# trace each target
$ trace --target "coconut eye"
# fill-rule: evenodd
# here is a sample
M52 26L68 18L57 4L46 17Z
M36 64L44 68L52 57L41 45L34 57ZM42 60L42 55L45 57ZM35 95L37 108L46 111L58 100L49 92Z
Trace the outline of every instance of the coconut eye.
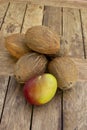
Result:
M21 78L19 75L18 77L19 81Z
M72 85L72 82L70 82L70 85Z
M13 76L16 78L16 75Z

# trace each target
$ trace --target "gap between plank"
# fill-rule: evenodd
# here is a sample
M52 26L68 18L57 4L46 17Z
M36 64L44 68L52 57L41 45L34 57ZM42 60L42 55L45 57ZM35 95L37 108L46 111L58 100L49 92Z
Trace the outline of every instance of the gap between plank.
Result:
M10 2L9 2L5 13L1 24L0 29L1 31L4 21L6 16L9 8L10 6Z
M83 45L84 57L86 60L86 54L85 45L84 36L84 32L82 22L81 10L79 10L80 19L81 23L81 27L82 37Z
M63 130L63 92L62 90L61 97L61 130Z
M2 110L0 117L0 123L1 125L2 115L3 117L4 108L6 100L8 89L10 81L10 77L11 79L10 75L8 78L8 82L6 91L4 100ZM1 30L6 16L10 5L10 2L9 2L5 13L1 24L0 29Z
M32 130L32 127L33 117L34 105L32 105L31 117L30 122L30 126L29 130Z
M63 92L62 90L61 97L61 130L63 130ZM61 8L61 35L63 38L63 8Z
M26 13L28 5L26 4L24 15L21 27L20 32L21 34L22 32L22 31L24 23Z
M61 8L61 34L63 37L63 8Z
M0 119L0 125L1 123L1 122L4 110L6 99L7 95L10 82L11 78L9 75L9 77L7 87L5 95L4 101L1 114Z
M43 14L42 25L44 24L44 14L46 7L45 5L43 9Z

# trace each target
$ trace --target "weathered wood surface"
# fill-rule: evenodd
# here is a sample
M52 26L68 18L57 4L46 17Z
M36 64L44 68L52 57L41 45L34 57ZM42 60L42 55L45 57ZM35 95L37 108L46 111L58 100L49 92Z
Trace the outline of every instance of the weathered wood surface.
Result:
M25 17L24 22L23 29L22 27L22 32L24 32L24 34L27 30L29 28L33 26L40 25L42 24L43 14L44 6L38 5L36 5L32 4L34 5L28 4Z
M9 78L10 77L4 76L0 76L0 120L1 122L3 108L4 106L3 107L4 104L6 91L7 89Z
M0 29L3 23L4 19L4 18L6 14L9 4L10 3L6 3L4 4L0 4Z
M24 1L34 4L39 4L51 6L63 7L67 7L80 8L87 8L87 1L85 0L48 0L50 1L46 0L15 0L17 2L26 2ZM3 2L11 1L9 2L15 1L13 0L0 0L1 4Z
M26 6L26 3L22 4L23 3L19 4L21 3L17 4L19 3L12 3L14 4L10 4L9 8L10 8L7 12L7 14L4 21L3 26L1 29L1 33L0 34L1 34L0 39L1 37L0 44L1 45L0 49L1 47L0 51L1 49L0 54L0 72L1 72L0 74L3 75L13 75L14 67L14 63L16 63L16 59L13 59L8 52L4 47L4 37L13 33L18 33L18 32L20 33L21 28L24 14ZM3 72L2 70L3 67Z
M5 18L3 26L1 30L2 31L4 36L11 35L9 34L15 33L19 33L21 29L23 20L24 12L25 14L26 3L16 3L12 2L14 3L10 3L9 9L10 8L7 12L7 14Z
M86 130L87 128L87 123L86 125L87 117L87 87L87 82L81 83L83 82L78 82L75 87L74 86L71 90L63 92L63 129L66 130ZM63 12L63 35L66 39L68 41L65 43L69 44L70 48L69 51L69 55L73 57L77 57L84 58L84 50L83 41L82 32L81 23L80 14L79 10L71 9L65 9L64 7Z
M51 102L50 102L45 105L38 107L34 107L33 114L32 129L33 130L55 130L53 129L58 130L62 130L61 111L61 93L57 92L56 95Z
M62 123L61 119L62 121L61 116L61 92L59 93L58 91L57 93L53 100L47 104L43 106L39 107L34 107L33 114L32 126L32 130L53 130L53 129L57 130L61 130ZM62 31L58 30L61 26L61 10L60 8L46 7L45 8L44 12L43 25L48 26L52 29L57 31L58 34L62 33L60 32Z
M41 1L43 0L31 0L28 2L39 4L49 5L52 6L65 7L74 7L78 8L76 7L80 8L83 7L87 7L87 1L85 0L48 0L50 1L46 0Z
M23 87L18 84L15 80L14 78L11 78L8 88L8 93L6 98L5 107L2 119L1 121L0 130L12 130L10 129L15 130L28 130L30 126L31 110L31 106L27 104L26 103L24 98L23 97Z
M11 77L11 80L9 82L9 86L7 83L8 90L6 96L5 94L6 99L3 105L3 111L1 120L0 129L1 130L12 130L10 129L17 130L21 130L19 129L24 130L28 130L30 126L31 114L32 109L30 105L27 104L23 96L23 91L22 93L23 89L22 86L21 86L16 82L14 78ZM12 33L16 33L17 31L17 33L21 31L22 24L26 8L26 2L25 4L19 3L20 4L15 3L11 3L8 10L7 14L5 18L5 20L2 27L2 32L6 35L8 35ZM4 84L4 81L5 79L3 78L2 86L0 86L1 87L3 87L3 90L4 92L4 88L6 84L6 80ZM3 51L3 55L6 57L4 57L2 58L7 58L6 55L4 55L4 52ZM8 58L7 60L7 64L8 62ZM16 9L16 14L15 12ZM3 97L4 99L4 96Z
M5 75L8 75L9 76L9 75L13 75L13 68L14 68L14 65L16 63L17 60L13 58L12 56L9 54L9 52L6 50L5 45L4 46L5 38L4 37L3 31L0 32L0 75L6 76ZM2 69L2 68L4 68ZM2 71L3 70L3 71Z
M71 58L71 59L76 66L76 67L78 71L78 81L83 81L83 82L87 81L87 59L73 58Z
M44 11L43 24L43 25L47 26L57 33L59 35L61 35L61 32L62 28L61 30L62 26L62 22L61 24L62 17L61 8L46 6L45 5Z
M63 92L63 96L60 91L58 92L53 100L47 104L43 106L39 107L35 107L31 108L31 106L26 103L22 93L22 87L17 83L13 77L9 81L9 76L2 77L4 76L0 77L0 100L1 104L0 105L1 119L0 130L11 130L9 129L18 130L28 130L29 128L33 130L41 130L45 129L49 130L53 129L58 130L86 130L87 128L87 82L78 82L76 86L73 89ZM10 35L11 33L20 32L25 32L27 28L33 25L42 24L42 23L47 26L48 26L57 32L58 34L63 35L64 39L61 43L68 48L68 55L72 57L78 57L82 58L86 57L87 51L86 47L87 31L86 26L87 28L87 10L82 8L81 12L77 9L70 9L65 8L61 9L56 7L48 7L48 6L44 8L43 6L33 5L30 4L26 6L26 3L10 3L9 7L6 14L6 8L9 6L4 6L5 10L2 16L1 29L1 34L5 35ZM2 43L4 42L0 42L0 56L4 55L4 59L5 57L7 52L5 49L2 55L2 51L1 47L4 48L3 44ZM0 41L4 41L2 36L0 35L1 36L1 40ZM18 11L18 15L16 15L17 13ZM43 19L43 15L44 13L44 17ZM3 23L3 19L4 17L4 21ZM14 26L16 27L14 30ZM4 63L3 66L1 67L4 67ZM16 14L15 12L16 9ZM11 24L12 26L9 25Z
M0 122L2 117L3 105L5 100L5 96L6 92L9 79L9 77L7 76L0 76ZM4 3L6 4L1 4L0 7L0 29L2 27L3 21L9 5L8 3ZM1 45L1 41L3 41L2 35L0 35L1 36L0 39L0 43ZM2 48L0 45L0 52L2 49ZM0 34L1 34L1 33L0 32ZM3 44L2 45L3 47Z
M81 19L82 24L83 38L84 46L83 44L84 48L84 55L86 59L87 55L87 9L82 9L81 12L81 17L82 21Z
M79 10L77 9L64 8L63 11L63 36L64 40L65 40L63 44L65 44L66 47L67 45L68 50L68 52L67 50L69 56L73 57L77 57L80 58L84 57L83 44L82 34L81 29L81 24Z
M87 128L87 82L81 83L83 82L78 82L78 84L72 89L64 92L63 95L63 130L86 130Z

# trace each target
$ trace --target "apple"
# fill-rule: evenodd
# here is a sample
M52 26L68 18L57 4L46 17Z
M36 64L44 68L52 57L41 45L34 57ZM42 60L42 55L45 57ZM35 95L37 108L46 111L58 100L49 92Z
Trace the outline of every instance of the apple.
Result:
M55 77L51 74L47 73L43 73L45 74L40 75L30 79L30 80L25 83L23 91L24 93L24 95L26 99L30 104L37 105L41 105L46 103L50 101L54 96L57 90L57 81Z

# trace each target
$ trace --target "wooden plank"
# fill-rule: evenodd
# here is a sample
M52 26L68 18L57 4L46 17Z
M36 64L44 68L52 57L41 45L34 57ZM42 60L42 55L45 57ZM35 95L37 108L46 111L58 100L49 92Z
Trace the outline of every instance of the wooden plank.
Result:
M13 75L13 69L15 64L17 60L15 59L11 56L10 55L8 51L6 49L4 44L5 40L4 36L3 32L4 34L4 30L0 32L0 75L3 76L1 75L5 76L8 75L6 76ZM2 70L3 67L3 72Z
M79 83L75 86L76 87L72 89L68 91L66 91L63 95L63 108L64 124L63 126L64 130L68 130L72 129L73 130L87 130L87 80L86 82L82 83L84 82L77 82Z
M17 60L18 59L13 58L6 49L5 46L4 42L5 44L4 32L4 28L3 31L0 31L0 76L3 76L1 75L6 76L7 74L7 76L11 75L9 76L13 75L13 73L14 69L13 69L15 64ZM3 69L2 70L2 68L3 68Z
M61 8L54 7L46 6L45 5L44 16L43 23L46 27L47 26L60 35L61 35L61 29L62 31L60 24L61 26L61 16L62 18L61 13Z
M78 81L87 81L87 59L83 59L75 58L71 58L74 63L76 66L78 70Z
M57 91L56 95L51 102L50 102L45 105L39 107L35 107L33 113L33 119L32 126L32 130L53 130L53 129L57 130L61 130L61 96Z
M63 36L64 40L63 43L66 47L67 45L68 51L68 55L74 57L80 57L78 58L84 57L83 46L82 36L81 29L81 25L79 11L80 10L76 9L64 8L63 11Z
M9 77L5 76L7 77L3 76L0 76L0 121L2 117L1 116L3 107L4 99L5 101L5 96L7 88Z
M62 7L66 7L79 8L87 8L87 1L85 0L48 0L50 1L46 0L41 1L43 0L29 0L29 2L37 4L42 4L52 6Z
M51 6L63 7L67 7L78 8L87 8L87 1L85 0L48 0L50 1L46 0L41 1L43 0L15 0L15 2L26 2L24 1L31 2L33 4L40 4L44 5L48 6L46 5ZM0 0L0 3L10 1L14 1L12 0Z
M8 35L10 35L14 33L20 33L21 28L22 24L22 22L26 6L26 3L15 3L11 4L7 13L6 17L4 21L3 28L1 29L0 38L1 38L0 45L0 49L1 47L0 52L0 73L1 71L0 75L13 75L13 70L14 72L13 68L14 64L15 64L16 60L11 57L7 51L4 46L4 37ZM2 72L2 68L3 66L3 70ZM15 12L16 10L16 14Z
M1 26L3 22L7 9L9 5L8 3L3 3L5 4L0 4L0 29L1 27Z
M12 2L14 3L11 3L10 7L8 8L10 8L7 13L7 15L4 22L2 30L4 36L5 36L15 33L19 33L20 31L20 29L22 25L22 21L24 14L25 9L26 7L26 3L18 3Z
M10 76L14 75L14 69L15 63L18 61L15 59L11 56L10 55L6 50L6 52L4 51L5 52L0 51L0 76L6 76L4 75ZM3 71L2 69L3 67Z
M3 76L0 76L0 119L1 121L1 117L3 106L4 100L6 91L9 78L10 77L5 76L1 77ZM8 3L3 3L5 4L0 4L0 28L1 28L3 21L5 17L6 11L7 13ZM3 39L4 38L0 37L0 43L2 38ZM0 49L1 49L1 48L0 47Z
M33 113L32 129L33 130L51 130L55 129L56 130L60 130L61 128L61 93L57 92L57 93L53 100L47 104L40 107L35 107ZM56 29L58 34L59 32L60 34L60 30L58 31L59 26L62 26L60 25L59 25L61 20L61 10L60 8L46 7L44 11L44 16L43 25L49 26L53 29ZM57 17L59 18L55 20L56 17ZM53 16L53 20L52 18Z
M1 123L0 130L12 130L10 129L15 130L28 130L30 125L30 124L29 120L30 122L31 112L31 106L27 104L26 103L24 98L23 97L23 87L21 86L15 81L14 77L10 80L9 89L8 87L8 92L5 105L5 109L3 115L2 121Z
M86 30L87 26L87 9L82 9L81 12L82 26L83 31L84 45L84 49L85 53L84 51L85 55L84 53L86 59L87 55L87 28Z
M28 130L30 126L31 111L32 109L30 108L32 107L27 104L26 104L25 100L23 96L23 90L22 92L23 87L18 84L15 80L13 76L11 79L8 87L8 91L4 107L4 109L1 122L0 129L1 130L12 130L10 129L17 130L15 129L20 130L20 129L23 130ZM25 4L21 3L11 3L4 23L2 29L3 33L6 35L8 35L12 33L20 32L23 19L25 10L26 8L26 2ZM10 25L15 26L15 29L14 30L10 30ZM8 58L6 56L6 54L4 58Z
M87 93L86 89L87 85L87 82L78 82L72 89L63 93L63 129L66 130L86 130L87 128L87 102ZM81 28L81 24L79 10L75 9L65 9L64 7L63 14L63 34L65 38L68 41L65 43L69 44L70 48L69 49L69 54L70 56L83 58L84 56L83 48L83 44Z
M42 16L43 12L43 6L39 5L33 5L35 4L31 5L33 4L28 4L25 18L23 27L22 31L25 32L26 32L27 29L33 26L40 25L42 24L42 20L43 16L42 18L43 14Z

